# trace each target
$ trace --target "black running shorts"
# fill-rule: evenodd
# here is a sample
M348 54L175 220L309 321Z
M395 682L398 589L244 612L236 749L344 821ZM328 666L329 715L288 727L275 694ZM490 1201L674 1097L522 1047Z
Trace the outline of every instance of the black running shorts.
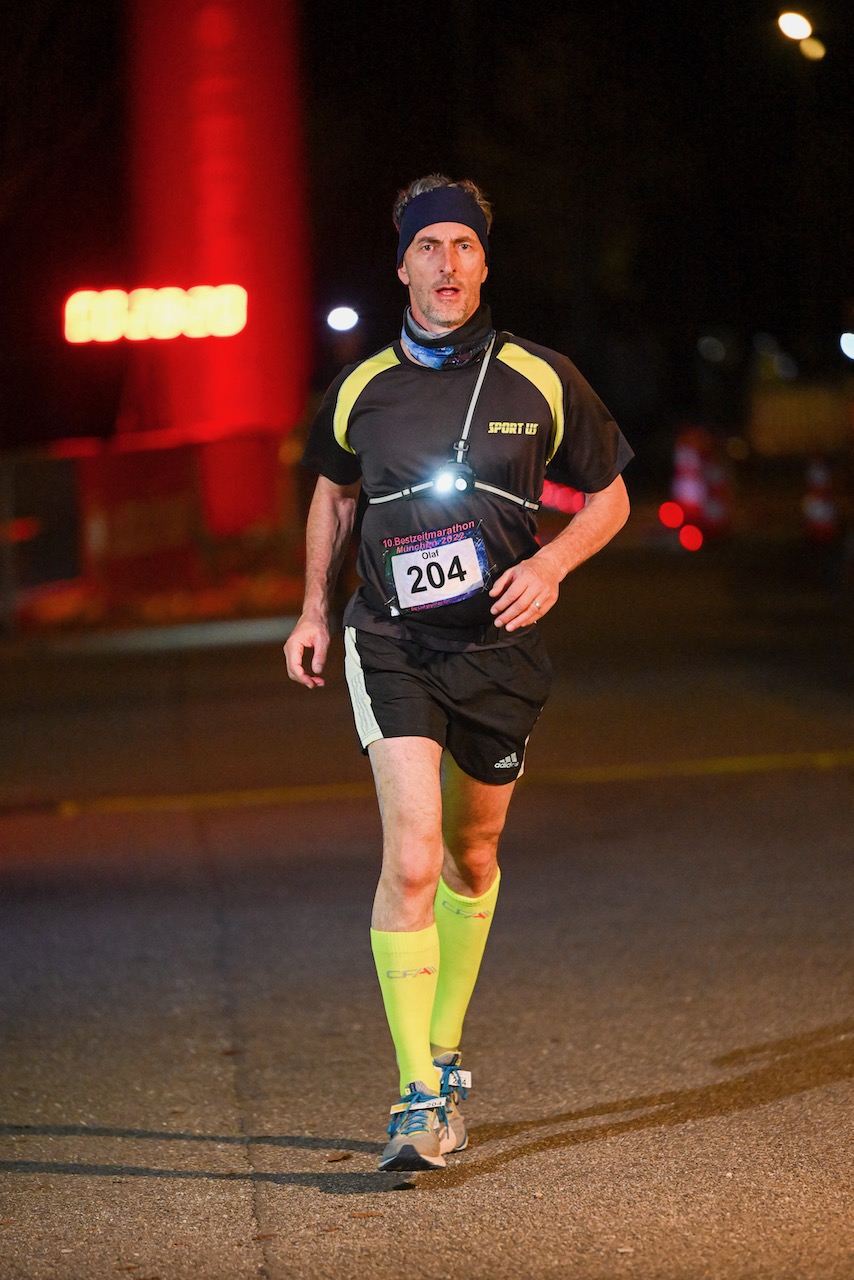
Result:
M513 645L466 652L437 651L405 640L397 641L350 627L345 628L345 669L357 731L364 751L377 739L398 737L427 737L446 747L461 770L482 783L501 785L515 780L522 774L526 744L548 695L552 678L551 665L538 629L534 625Z

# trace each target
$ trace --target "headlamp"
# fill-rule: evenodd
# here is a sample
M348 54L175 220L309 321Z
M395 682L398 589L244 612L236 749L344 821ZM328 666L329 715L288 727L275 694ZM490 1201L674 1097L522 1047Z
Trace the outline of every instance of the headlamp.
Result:
M453 460L444 464L435 475L433 479L433 489L440 494L468 493L473 490L475 482L475 476L471 467L466 463Z
M484 491L513 502L525 510L538 511L541 502L508 491L484 481L477 480L474 470L463 460L469 449L468 437L478 396L486 374L495 341L494 337L486 351L468 407L460 438L453 446L454 456L439 468L432 478L419 483L410 485L393 493L375 494L369 497L369 503L376 504L417 497L430 491L445 496L471 493L475 490Z

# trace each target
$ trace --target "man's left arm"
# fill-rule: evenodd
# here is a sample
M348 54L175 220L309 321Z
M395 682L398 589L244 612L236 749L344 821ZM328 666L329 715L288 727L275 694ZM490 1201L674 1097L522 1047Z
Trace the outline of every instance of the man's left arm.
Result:
M560 584L567 575L607 544L623 526L628 518L630 506L625 484L620 475L604 490L586 495L584 506L555 538L531 557L508 569L497 579L490 592L493 599L492 611L496 627L504 627L510 632L538 621L557 602Z

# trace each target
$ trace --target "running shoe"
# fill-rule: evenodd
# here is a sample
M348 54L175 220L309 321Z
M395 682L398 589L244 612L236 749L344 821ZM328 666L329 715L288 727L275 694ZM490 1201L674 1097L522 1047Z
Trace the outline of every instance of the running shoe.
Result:
M458 1051L444 1053L433 1060L440 1073L440 1095L445 1105L446 1116L452 1144L447 1150L455 1152L464 1150L468 1144L467 1126L459 1107L460 1101L466 1099L471 1083L471 1073L460 1069L461 1055Z
M379 1165L380 1171L441 1169L447 1165L443 1154L450 1150L453 1142L447 1121L445 1100L429 1091L422 1081L410 1083L407 1091L391 1109L391 1121L388 1127L390 1139L383 1152Z

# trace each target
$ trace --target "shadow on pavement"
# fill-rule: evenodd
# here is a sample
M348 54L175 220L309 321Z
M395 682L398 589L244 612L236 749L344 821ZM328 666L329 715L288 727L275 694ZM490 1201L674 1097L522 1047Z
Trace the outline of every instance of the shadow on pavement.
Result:
M205 1171L64 1161L1 1161L0 1172L22 1175L200 1180L311 1187L332 1195L361 1195L396 1190L443 1191L485 1176L527 1157L647 1130L701 1121L746 1111L854 1078L854 1020L848 1020L793 1037L734 1050L713 1060L716 1068L736 1067L759 1060L760 1065L737 1078L699 1087L624 1098L580 1110L516 1122L478 1125L472 1131L478 1145L464 1160L438 1177L405 1175L402 1183L367 1172L324 1172ZM232 1144L250 1149L255 1146L343 1152L329 1160L336 1162L353 1152L379 1153L380 1144L337 1138L295 1135L224 1136L75 1125L5 1125L0 1125L0 1134L143 1139L197 1143ZM523 1142L491 1154L483 1146L518 1138ZM591 1125L583 1123L602 1117L626 1117ZM528 1140L539 1130L558 1128L553 1132Z
M734 1051L713 1060L716 1067L736 1065L760 1058L764 1064L738 1078L695 1088L632 1097L577 1111L517 1123L476 1126L471 1132L479 1143L529 1136L536 1130L562 1125L570 1127L455 1168L442 1179L442 1187L457 1186L530 1155L608 1139L643 1130L680 1125L747 1111L816 1089L854 1078L854 1021L849 1020L794 1037ZM576 1127L585 1120L637 1112L629 1117L587 1127Z

